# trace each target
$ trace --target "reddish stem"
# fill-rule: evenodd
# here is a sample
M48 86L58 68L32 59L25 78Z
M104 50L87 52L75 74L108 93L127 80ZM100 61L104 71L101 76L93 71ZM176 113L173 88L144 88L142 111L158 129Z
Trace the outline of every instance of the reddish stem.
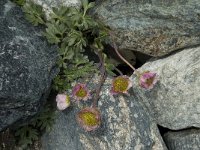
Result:
M98 105L98 101L100 97L100 93L101 89L102 86L105 81L107 74L106 76L106 71L103 58L102 53L98 51L98 55L101 66L100 72L101 74L101 78L99 82L98 87L96 89L96 94L93 101L92 106L93 107L97 107Z
M134 71L136 70L123 56L119 53L116 43L114 41L113 35L110 31L109 34L111 38L113 45L115 51L119 58L123 61Z

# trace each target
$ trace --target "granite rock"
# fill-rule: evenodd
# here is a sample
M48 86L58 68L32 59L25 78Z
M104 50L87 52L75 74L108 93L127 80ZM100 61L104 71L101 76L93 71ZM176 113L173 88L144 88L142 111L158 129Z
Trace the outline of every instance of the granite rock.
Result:
M199 150L200 148L200 130L198 129L186 129L188 130L178 131L171 131L165 134L163 138L164 138L166 144L169 150Z
M49 14L50 14L52 10L51 8L54 7L58 8L62 6L77 7L78 9L81 5L81 0L27 0L33 2L34 2L34 3L42 6L48 20L49 16Z
M81 109L76 106L72 106L64 111L62 112L57 112L57 118L55 123L50 133L46 133L42 138L42 150L56 150L54 149L63 150L123 150L140 150L165 150L166 148L159 133L156 125L147 111L140 101L132 96L124 96L114 97L110 96L110 79L107 80L103 87L98 105L102 115L102 124L100 128L96 131L90 132L85 132L76 124L75 114ZM89 89L95 89L97 80L91 80L89 85ZM86 104L90 105L91 101Z
M139 87L137 76L133 75L133 91L135 96L139 99L144 102L146 106L153 115L159 125L170 129L177 130L192 127L200 127L200 93L199 95L200 87L200 74L199 76L200 68L200 47L195 47L197 48L186 49L175 54L164 58L148 62L138 69L138 72L151 71L157 73L159 77L159 81L152 90L146 90Z
M5 128L15 123L22 123L28 118L32 116L38 112L44 103L49 93L50 87L52 80L59 70L55 67L57 58L57 48L53 46L49 46L46 41L41 35L42 30L33 26L25 20L21 9L9 1L5 0L1 0L0 3L0 58L0 131Z
M129 49L135 51L139 51L146 54L153 56L162 56L176 50L185 48L200 44L200 18L200 0L163 0L161 1L155 0L99 0L95 9L93 13L96 17L112 29L115 36L115 39L120 49Z

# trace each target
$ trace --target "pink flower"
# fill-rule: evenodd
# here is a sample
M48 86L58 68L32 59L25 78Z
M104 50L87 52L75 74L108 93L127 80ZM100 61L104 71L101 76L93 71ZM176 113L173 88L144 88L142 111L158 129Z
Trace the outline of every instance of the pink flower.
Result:
M140 86L146 89L152 89L157 82L158 81L158 77L157 74L149 71L145 72L140 75L139 84Z
M128 76L122 75L124 76L119 76L114 79L113 79L112 83L112 87L110 91L111 93L111 94L115 95L119 93L123 93L128 94L127 90L128 91L131 86L132 88L132 83L129 78Z
M70 106L70 99L68 95L64 94L58 94L56 97L57 107L59 110L63 110Z
M91 107L87 107L83 109L77 114L76 118L79 125L86 131L93 131L100 127L101 123L101 118L100 111L96 108Z
M88 89L87 88L85 84L79 84L81 83L77 84L76 84L72 91L72 95L74 99L78 100L82 100L85 101L90 98L90 94Z

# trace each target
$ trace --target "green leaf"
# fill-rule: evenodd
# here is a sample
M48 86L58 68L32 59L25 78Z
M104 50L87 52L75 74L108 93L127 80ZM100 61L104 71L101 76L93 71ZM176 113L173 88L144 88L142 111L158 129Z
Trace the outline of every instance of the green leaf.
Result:
M89 8L87 9L89 9L95 6L95 2L90 2L87 7Z
M68 46L71 46L75 44L76 38L75 37L71 37L73 38L68 39Z
M26 0L11 0L18 5L23 6L25 4Z
M58 50L59 58L57 63L59 68L60 68L60 72L54 80L53 88L59 91L65 91L71 87L71 83L80 78L84 78L96 72L97 70L93 62L88 59L83 53L88 51L88 47L94 47L97 49L102 51L104 48L104 43L106 43L108 35L107 30L104 25L87 14L87 12L90 8L94 7L95 3L94 2L88 3L88 0L82 0L83 9L78 9L75 7L66 7L52 8L52 13L50 13L50 19L45 21L43 12L41 6L30 3L24 6L24 11L28 19L35 25L42 24L44 23L46 27L45 31L43 34L47 39L50 44L57 44L59 48ZM42 128L49 129L51 128L47 125L52 121L41 121L46 119L40 117L40 119L36 121L37 123L31 125L35 127L38 126ZM109 72L113 68L111 64L105 62Z
M65 45L72 46L75 48L73 49L78 49L81 50L76 52L78 53L79 52L83 49L83 46L86 46L87 43L85 38L83 37L83 33L80 31L74 30L72 29L68 34L68 36L63 39L63 42L67 44Z
M82 0L82 3L84 10L87 10L88 6L88 0Z
M71 20L67 17L66 13L67 15L69 11L69 8L64 6L59 7L61 8L52 8L52 13L50 14L51 22L53 20L54 21L58 21L60 23L67 23L67 25L70 21Z
M15 133L16 138L17 136L18 141L18 145L22 147L23 148L27 148L28 145L32 144L32 140L33 141L38 139L38 134L39 136L37 129L34 129L32 126L26 125L24 126L23 126L18 129L17 130Z
M32 24L36 26L40 24L45 24L45 18L44 20L45 16L43 10L41 6L33 3L34 2L28 2L30 3L26 3L23 7L23 11L25 12L25 16L27 20L31 22Z
M83 23L85 30L92 29L97 27L97 22L91 17L87 15L84 17Z
M44 32L43 34L51 44L56 44L60 43L64 33L65 33L67 29L64 24L58 22L52 21L51 23L47 23L46 26L47 26L45 34Z
M15 136L17 140L18 145L22 148L24 149L28 149L27 147L33 143L33 141L38 140L39 133L41 133L41 131L52 129L51 128L55 119L55 114L50 105L45 105L45 107L40 113L36 115L34 119L31 120L31 122L28 122L30 123L26 125L18 128L15 132Z
M111 60L113 59L109 59L106 54L103 53L104 64L106 69L106 72L111 76L115 76L117 75L113 72L115 69L117 64L118 66L118 63L115 63Z

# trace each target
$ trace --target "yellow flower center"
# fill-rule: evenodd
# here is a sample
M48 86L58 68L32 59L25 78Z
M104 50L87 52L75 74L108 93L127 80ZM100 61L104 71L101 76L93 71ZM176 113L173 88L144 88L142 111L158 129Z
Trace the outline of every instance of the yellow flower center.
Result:
M69 104L70 104L70 98L67 94L66 99L66 103Z
M146 84L149 86L153 83L154 79L154 77L150 77L152 78L146 79Z
M123 92L127 90L129 82L127 81L129 80L123 77L119 77L117 78L116 78L113 84L114 91L119 92Z
M86 95L87 97L87 91L85 90L81 87L79 90L79 91L76 92L76 96L84 98Z
M79 114L81 115L79 116L82 120L85 125L90 126L94 126L99 124L99 120L97 119L95 114L90 112L84 112Z

